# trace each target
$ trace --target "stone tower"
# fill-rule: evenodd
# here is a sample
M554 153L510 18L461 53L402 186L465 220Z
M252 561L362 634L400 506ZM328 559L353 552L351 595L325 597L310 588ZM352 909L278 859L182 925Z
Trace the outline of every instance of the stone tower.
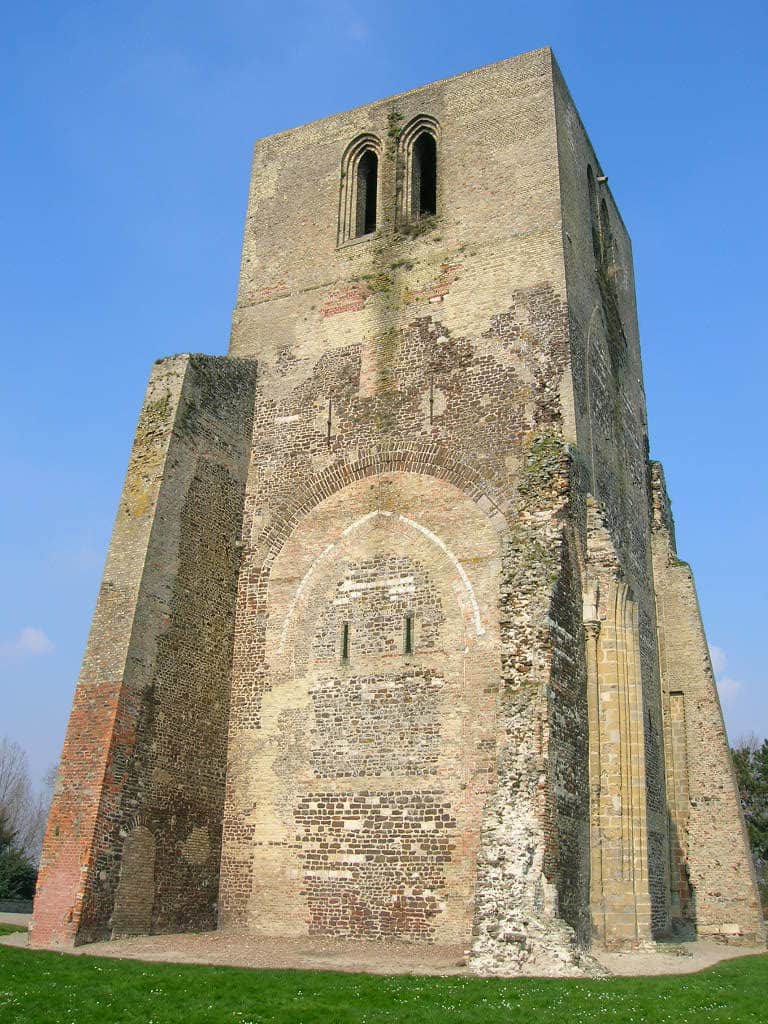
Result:
M33 926L33 945L65 945L125 934L232 928L270 935L412 940L471 948L471 963L479 972L572 971L587 945L632 946L676 930L741 942L764 938L755 880L690 568L678 559L661 467L649 460L630 242L605 177L550 51L543 49L262 140L255 147L237 303L227 357L177 356L156 363L142 410L68 731L45 844Z

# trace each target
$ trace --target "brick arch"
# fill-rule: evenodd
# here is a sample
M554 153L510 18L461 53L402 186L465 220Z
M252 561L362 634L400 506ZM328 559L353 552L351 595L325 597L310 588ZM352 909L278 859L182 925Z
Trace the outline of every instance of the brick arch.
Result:
M309 479L284 502L274 509L272 521L259 539L259 547L265 552L261 567L267 573L287 540L305 516L323 501L355 481L392 472L403 472L432 477L452 485L473 501L494 524L500 532L506 527L509 509L508 502L473 469L439 445L404 445L400 442L395 449L382 445L375 448L359 449L355 458L341 464L335 464Z
M278 583L274 571L278 557L297 567L303 560L305 530L314 521L311 513L323 504L343 501L349 488L352 503L344 528L365 512L385 509L378 497L362 500L351 495L357 486L373 478L400 477L409 497L405 498L402 510L412 519L429 528L429 516L425 517L415 507L430 491L442 506L446 504L439 496L444 485L448 484L447 499L452 512L464 507L463 518L467 532L486 535L491 546L500 553L500 540L507 528L507 517L490 497L475 474L468 473L463 465L432 445L432 451L406 453L401 449L391 458L382 458L380 451L368 455L360 450L354 462L332 467L315 477L293 496L293 501L269 510L272 518L253 543L241 567L232 661L231 722L244 728L259 727L261 694L268 683L268 659L266 641L272 591ZM458 558L463 558L453 543L447 541ZM481 617L485 625L488 615L484 613Z
M227 799L225 805L220 902L222 927L235 923L263 934L385 936L461 944L470 942L473 895L483 811L494 776L495 746L488 741L502 679L499 597L503 515L480 489L451 474L452 462L431 473L415 473L413 460L364 462L361 454L358 472L320 474L291 506L300 522L277 551L261 549L256 578L242 577L234 644ZM336 584L362 565L365 591L371 595L369 642L354 641L349 661L341 664L331 650L339 628L331 607L320 656L312 645L319 617L338 597ZM408 559L416 585L441 612L434 644L416 645L408 658L386 639L395 636L402 607L394 593ZM395 862L389 858L390 820L404 844ZM393 905L386 893L403 891ZM348 617L359 624L367 612ZM347 817L336 811L349 803ZM341 866L335 866L337 839ZM270 557L269 572L260 559Z
M372 510L344 527L333 542L324 549L302 577L280 623L267 630L267 648L273 651L270 661L272 676L295 673L299 664L306 666L309 657L308 647L302 657L297 657L298 648L307 646L296 634L307 621L316 620L320 613L320 607L328 602L328 586L339 579L340 561L349 560L351 551L366 545L373 535L385 533L396 547L399 540L407 545L408 555L424 568L430 558L439 560L442 570L439 574L431 573L431 583L439 594L444 618L459 640L466 655L488 631L482 621L476 594L471 582L459 561L441 539L419 523L397 512Z
M126 823L127 833L124 840L131 831L142 828L151 832L154 824L146 810L141 810L130 817Z
M282 649L289 623L293 618L296 607L300 604L303 593L321 570L319 566L332 564L342 545L352 533L366 531L372 524L391 523L396 526L403 527L424 539L427 544L437 548L452 566L456 573L459 591L466 597L471 608L471 624L477 637L486 632L481 620L478 604L473 587L463 568L451 550L436 535L416 521L402 514L376 509L353 521L334 542L327 547L301 580L287 613L286 621L281 632L278 649ZM467 629L466 642L471 641L471 630Z

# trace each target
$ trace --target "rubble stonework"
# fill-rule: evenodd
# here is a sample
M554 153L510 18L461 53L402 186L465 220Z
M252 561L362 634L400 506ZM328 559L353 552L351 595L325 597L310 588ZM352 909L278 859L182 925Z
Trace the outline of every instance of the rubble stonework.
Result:
M594 971L588 948L641 946L680 930L743 943L765 938L755 882L690 570L676 559L669 507L658 466L650 463L629 237L550 50L541 50L261 140L255 146L238 295L228 357L179 356L156 365L142 411L70 724L47 832L32 932L34 945L69 945L117 935L223 928L287 937L405 940L463 947L479 973ZM425 132L437 154L436 207L419 214L414 196L422 174L414 146ZM355 225L371 182L355 170L366 151L377 170L376 230L358 236Z

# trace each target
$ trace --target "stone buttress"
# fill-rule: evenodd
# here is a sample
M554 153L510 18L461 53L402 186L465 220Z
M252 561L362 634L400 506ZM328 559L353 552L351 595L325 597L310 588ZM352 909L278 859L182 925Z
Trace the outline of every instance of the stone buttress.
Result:
M245 477L256 365L248 360L179 355L155 364L139 420L66 737L44 843L31 934L34 946L77 944L122 934L214 928L220 854L230 676L230 657Z

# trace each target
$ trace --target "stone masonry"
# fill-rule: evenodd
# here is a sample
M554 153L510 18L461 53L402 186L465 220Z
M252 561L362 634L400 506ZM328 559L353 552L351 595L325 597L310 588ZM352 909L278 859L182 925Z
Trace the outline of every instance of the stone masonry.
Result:
M179 356L156 363L142 411L72 713L47 831L32 930L33 946L63 946L130 934L228 929L279 937L400 940L462 946L479 973L573 973L589 966L588 947L635 948L672 934L747 943L765 940L755 880L690 568L678 560L661 466L650 462L630 242L605 177L550 51L543 49L261 140L255 146L237 303L227 357Z

